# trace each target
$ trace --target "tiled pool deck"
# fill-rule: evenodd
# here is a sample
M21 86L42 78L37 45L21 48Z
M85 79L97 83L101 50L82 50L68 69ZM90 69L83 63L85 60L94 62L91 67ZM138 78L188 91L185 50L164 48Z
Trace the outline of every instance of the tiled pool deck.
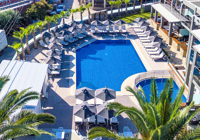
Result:
M42 102L42 107L43 105L44 112L53 114L56 118L56 123L52 125L53 124L46 124L41 126L42 129L47 129L51 130L59 127L63 127L67 130L70 129L74 130L75 126L73 112L73 107L75 104L75 99L74 95L76 88L76 53L72 52L71 49L78 46L82 44L86 44L91 41L95 40L110 39L108 40L115 39L130 39L133 45L144 65L148 71L155 70L170 70L169 65L168 67L167 61L163 60L157 61L152 60L149 56L139 40L133 31L133 25L127 25L127 29L128 33L124 34L96 34L88 37L84 39L72 44L65 48L63 56L62 70L59 76L54 76L50 78L50 87L48 88L48 92L49 96L47 100ZM128 85L124 85L124 87L121 87L122 90L120 91L117 92L117 97L115 101L120 103L126 106L134 106L138 108L138 104L135 104L135 99L133 95L125 90L123 90ZM137 130L132 122L129 120L127 115L123 114L119 118L119 132L122 132L124 126L128 125L133 133L137 133ZM46 50L42 50L41 46L39 49L34 51L32 56L27 57L28 61L35 61L43 63L42 59L46 58L45 54ZM133 79L130 78L130 81L126 82L131 86L132 85ZM85 132L81 132L82 136L86 134Z

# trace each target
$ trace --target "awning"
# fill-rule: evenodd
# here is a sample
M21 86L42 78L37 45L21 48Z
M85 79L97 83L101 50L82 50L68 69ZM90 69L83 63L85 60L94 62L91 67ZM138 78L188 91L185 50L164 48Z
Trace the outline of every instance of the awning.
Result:
M174 14L172 13L163 6L164 5L158 4L153 4L152 7L159 13L169 22L174 23L183 21L187 21L187 19L182 16L181 17L180 19L173 15L178 15L179 13L174 10L174 12L173 10Z
M191 32L199 41L200 39L200 29L194 29L196 30L192 30Z
M193 47L199 54L200 52L200 44L196 45L194 45Z

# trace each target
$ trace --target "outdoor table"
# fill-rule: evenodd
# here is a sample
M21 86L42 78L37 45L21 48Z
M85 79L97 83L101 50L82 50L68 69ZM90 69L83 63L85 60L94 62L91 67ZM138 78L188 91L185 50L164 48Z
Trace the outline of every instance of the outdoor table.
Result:
M64 139L65 133L66 132L56 132L56 138L59 139Z
M133 138L133 133L131 132L124 132L124 134L125 138L129 137Z

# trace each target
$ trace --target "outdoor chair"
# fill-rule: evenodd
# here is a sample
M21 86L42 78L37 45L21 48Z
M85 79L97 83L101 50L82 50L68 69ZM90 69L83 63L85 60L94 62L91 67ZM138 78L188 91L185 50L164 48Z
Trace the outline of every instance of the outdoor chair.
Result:
M127 32L126 27L125 25L124 25L121 26L122 32L126 33L124 32Z
M88 35L82 34L81 35L81 30L80 30L78 32L77 30L77 34L80 36L85 37Z
M48 68L51 70L60 70L61 68L61 64L50 64L52 65L48 65Z
M70 43L68 43L63 40L60 42L60 43L65 46L66 46Z
M71 40L68 35L66 35L64 40L70 43L73 43L74 41L75 40Z
M79 40L77 39L72 37L72 34L68 34L70 35L68 36L71 40L75 41Z
M150 57L154 60L164 59L165 53L164 55L164 51L163 53L162 51L160 55L150 55Z
M116 33L121 32L119 30L119 26L115 26L115 31Z
M138 37L146 37L150 35L151 33L151 31L146 31L142 33L136 33Z
M95 33L96 32L95 27L96 26L91 26L91 33Z
M144 48L149 52L154 52L158 51L160 47L157 47L153 48Z
M159 55L162 51L162 49L160 47L157 51L153 52L149 52L147 51L149 55Z
M82 33L88 35L89 35L91 34L84 29L86 28L82 28Z
M60 73L60 71L56 70L58 71L53 70L52 72L49 68L47 70L49 75L59 75Z
M111 33L115 32L113 30L113 26L109 26L109 32Z
M48 45L50 44L48 36L47 38L46 36L45 40Z
M110 122L111 130L113 130L113 129L117 131L118 131L118 128L119 122L117 118L117 116L110 118Z
M107 32L106 26L103 26L102 28L102 32L105 33Z
M98 30L98 33L102 33L102 27L101 26L97 26Z
M81 39L84 37L78 35L77 32L74 32L74 37Z
M42 47L49 49L49 46L44 43L43 40L40 40L39 42Z

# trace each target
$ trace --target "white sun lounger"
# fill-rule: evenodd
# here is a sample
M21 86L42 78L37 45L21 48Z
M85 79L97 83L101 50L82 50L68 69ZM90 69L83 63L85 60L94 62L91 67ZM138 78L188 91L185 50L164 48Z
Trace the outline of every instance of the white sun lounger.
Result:
M109 32L111 33L115 32L113 30L113 26L109 26Z
M143 43L144 47L160 47L161 43L159 42L153 42L149 43Z
M96 26L91 26L91 33L95 33L96 32L95 27Z
M80 36L79 36L77 32L74 32L74 37L81 39L84 37Z
M148 26L141 26L141 28L134 28L134 31L137 33L145 33L143 32L147 31Z
M142 22L139 22L136 24L137 25L133 27L135 28L140 28L144 22L145 21L140 21Z
M47 38L46 36L45 40L48 45L50 44L48 36Z
M127 32L126 27L127 26L123 25L121 26L122 32Z
M48 68L47 70L49 75L59 75L60 73L60 71L56 70L52 70L52 71Z
M50 49L48 45L43 42L43 40L40 40L39 42L41 46L45 48Z
M68 34L70 35L68 36L71 40L75 41L79 40L77 39L72 37L72 34Z
M115 31L116 33L121 32L119 30L119 26L115 26Z
M84 27L83 29L82 27L82 33L87 35L91 35L91 33L87 32Z
M82 34L81 35L81 31L77 31L77 34L82 37L86 37L88 35Z
M153 52L148 52L148 54L153 55L159 55L162 51L162 49L160 47L157 51Z
M150 55L151 58L155 60L162 59L163 59L165 55L163 51L159 54L161 55Z
M73 43L74 41L75 40L71 40L68 36L67 34L64 39L66 41L70 43Z
M141 39L139 40L143 43L150 43L154 41L155 39L155 37L153 36L151 36L145 39Z
M97 26L98 30L98 33L102 33L102 27L101 26Z
M60 43L65 46L66 46L70 43L68 43L63 40L60 42Z
M105 33L107 32L106 26L102 26L102 32Z
M146 31L143 33L136 33L138 37L146 37L150 35L151 31Z
M147 46L146 50L149 52L154 52L158 51L160 47L155 47L149 48L151 47L148 48Z

